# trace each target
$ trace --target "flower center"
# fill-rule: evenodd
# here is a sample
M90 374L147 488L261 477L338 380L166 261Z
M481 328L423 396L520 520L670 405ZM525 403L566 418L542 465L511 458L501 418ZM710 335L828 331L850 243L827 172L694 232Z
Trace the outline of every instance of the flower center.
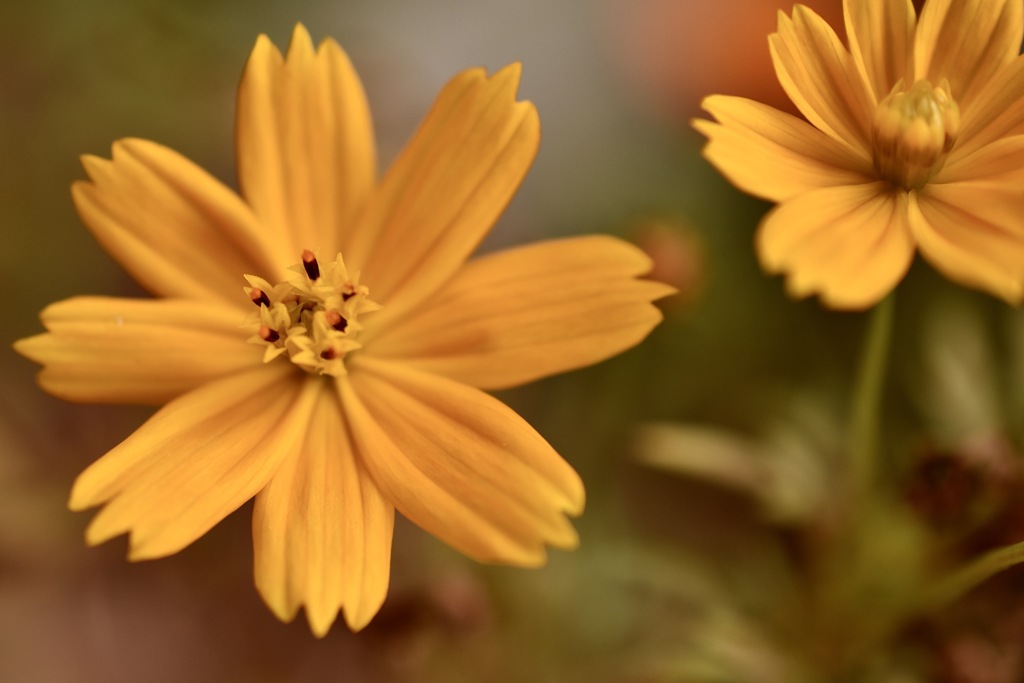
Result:
M941 169L956 140L960 125L959 107L951 96L948 82L944 79L938 87L934 87L926 80L918 80L909 90L904 90L902 79L879 104L876 110L873 123L874 165L879 175L893 184L908 190L921 188Z
M289 360L311 374L338 376L345 374L344 356L362 346L357 340L361 326L358 316L380 310L381 306L368 298L369 288L358 283L358 274L350 275L340 254L330 263L322 267L312 251L304 250L301 264L291 267L295 275L278 284L272 284L258 276L244 275L250 286L243 289L259 310L246 322L257 329L249 342L265 345L264 363L286 354Z

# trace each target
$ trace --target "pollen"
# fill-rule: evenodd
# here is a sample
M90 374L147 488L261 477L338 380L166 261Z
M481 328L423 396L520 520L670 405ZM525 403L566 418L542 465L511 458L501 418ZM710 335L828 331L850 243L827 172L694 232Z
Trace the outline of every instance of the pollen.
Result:
M928 80L918 80L908 91L901 80L878 105L873 120L873 146L874 166L880 176L896 186L908 190L921 188L941 169L949 153L955 144L960 125L959 107L951 97L948 80L934 88Z
M360 317L378 310L382 307L370 299L368 287L360 284L358 274L350 274L340 253L330 264L321 264L312 250L303 250L300 263L291 268L292 275L276 285L255 275L244 275L249 284L244 290L257 309L246 322L256 331L249 341L265 347L263 362L270 362L283 356L308 373L338 377L345 373L344 357L362 347L357 338L362 328Z

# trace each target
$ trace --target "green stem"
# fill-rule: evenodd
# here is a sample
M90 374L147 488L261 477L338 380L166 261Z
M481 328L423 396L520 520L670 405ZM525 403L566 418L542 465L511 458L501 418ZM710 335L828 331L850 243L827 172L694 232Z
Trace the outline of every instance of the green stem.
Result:
M895 295L891 294L873 308L857 375L851 419L851 482L855 502L861 500L874 489L877 463L879 456L878 435L882 400L892 326Z
M1024 541L990 551L980 556L943 579L926 592L921 607L923 611L931 610L946 604L962 596L992 576L1024 561Z

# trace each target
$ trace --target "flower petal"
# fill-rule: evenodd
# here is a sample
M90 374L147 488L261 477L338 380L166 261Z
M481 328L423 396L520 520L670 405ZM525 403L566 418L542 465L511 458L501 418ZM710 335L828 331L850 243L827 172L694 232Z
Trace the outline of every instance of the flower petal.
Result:
M488 78L481 69L467 70L448 83L408 146L383 179L369 203L344 257L370 288L373 298L386 306L377 316L380 320L402 316L428 297L458 269L492 226L514 194L534 158L539 142L539 121L532 103L514 101L522 68L514 63Z
M75 511L107 502L88 527L86 537L89 544L97 544L130 530L130 559L149 559L170 555L187 546L261 490L304 433L316 397L315 382L307 381L286 364L275 364L213 382L170 402L123 442L82 472L73 486L69 507Z
M710 121L694 121L694 127L710 139L702 154L732 182L743 191L777 203L810 189L867 182L872 174L872 163L866 153L856 154L806 122L769 106L744 98L716 95L705 99L701 105L718 120L717 124Z
M77 297L49 305L40 315L49 332L16 342L15 350L43 366L38 380L45 390L66 400L93 402L163 404L177 396L221 377L260 365L262 351L255 345L247 344L239 326L242 317L237 309L219 303L184 300L148 300L96 297Z
M1024 155L1024 135L1015 135L997 140L970 154L952 155L945 165L928 185L937 185L970 181L979 181L999 184L1005 188L1020 188L1024 181L1024 164L1020 163Z
M290 622L301 605L305 605L310 626L317 638L327 634L340 608L344 608L346 620L353 630L362 629L376 613L385 599L389 580L394 508L384 499L355 456L337 394L325 382L304 437L256 498L253 517L256 586L268 605L281 620Z
M360 81L346 54L335 41L327 39L315 50L304 26L297 24L285 59L265 35L259 37L248 62L238 91L237 146L239 180L243 194L258 216L287 243L284 250L295 263L302 249L315 249L330 261L344 246L348 231L374 185L376 170L374 137L368 104Z
M792 19L779 12L778 32L770 36L769 42L777 76L788 96L810 122L859 156L866 156L870 147L870 117L874 114L875 101L850 54L829 25L811 10L802 5L795 5Z
M757 240L758 251L763 265L769 271L786 273L789 292L798 298L818 292L825 304L833 308L858 309L870 307L892 290L905 273L913 259L914 245L909 233L906 215L907 192L892 192L886 183L876 182L864 185L819 190L801 195L780 205L767 216L760 227Z
M960 157L969 155L986 145L1005 137L1024 133L1024 54L1005 66L979 88L977 93L961 110L961 132L957 143L950 155L950 163Z
M128 139L114 143L112 161L86 155L82 161L92 181L75 181L71 191L80 216L104 248L142 285L159 296L218 300L241 306L249 304L242 292L246 272L271 277L286 264L278 263L279 244L264 230L250 210L235 193L187 159L167 148L146 140Z
M674 292L668 285L635 279L651 269L650 259L637 248L614 237L588 236L543 242L495 253L471 261L409 319L366 342L366 354L399 359L405 364L483 388L503 388L599 362L639 343L663 317L657 308L648 302Z
M887 95L895 84L901 79L912 84L913 80L912 73L916 13L911 0L844 0L845 21L852 55L866 81L870 83L876 100L880 100Z
M928 185L911 203L910 224L923 256L938 270L957 283L984 290L1017 305L1024 297L1024 198L1017 192L1008 192L995 186L975 183L950 183L939 185Z
M944 78L949 80L953 97L965 107L969 107L973 95L1002 67L1015 59L1019 53L1024 31L1024 11L1020 0L930 0L924 6L918 23L915 50L915 70L918 79L925 78L936 85Z
M455 548L480 561L536 567L545 561L544 543L563 548L576 547L579 538L563 513L577 514L583 509L583 486L575 472L526 422L498 400L464 384L362 356L339 389L362 462L386 497L408 518Z

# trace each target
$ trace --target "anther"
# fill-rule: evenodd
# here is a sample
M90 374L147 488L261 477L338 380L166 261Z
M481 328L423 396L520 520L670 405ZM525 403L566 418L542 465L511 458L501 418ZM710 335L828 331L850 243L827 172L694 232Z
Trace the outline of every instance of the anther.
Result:
M243 289L258 308L248 316L246 325L256 332L249 340L263 346L263 360L268 363L282 357L309 373L339 377L345 374L344 358L361 347L358 338L363 325L362 315L380 310L380 305L368 298L368 287L358 284L358 274L350 275L340 254L332 260L321 263L312 249L300 249L302 267L292 266L285 282L274 284L254 275L246 275L248 286Z
M320 278L320 269L316 258L313 252L307 249L302 251L302 264L307 275L312 282Z
M344 332L348 325L348 322L346 318L336 311L331 310L325 313L327 323L335 330L340 332Z
M266 293L261 288L253 288L250 292L250 297L253 303L257 306L263 306L270 307L270 300Z

